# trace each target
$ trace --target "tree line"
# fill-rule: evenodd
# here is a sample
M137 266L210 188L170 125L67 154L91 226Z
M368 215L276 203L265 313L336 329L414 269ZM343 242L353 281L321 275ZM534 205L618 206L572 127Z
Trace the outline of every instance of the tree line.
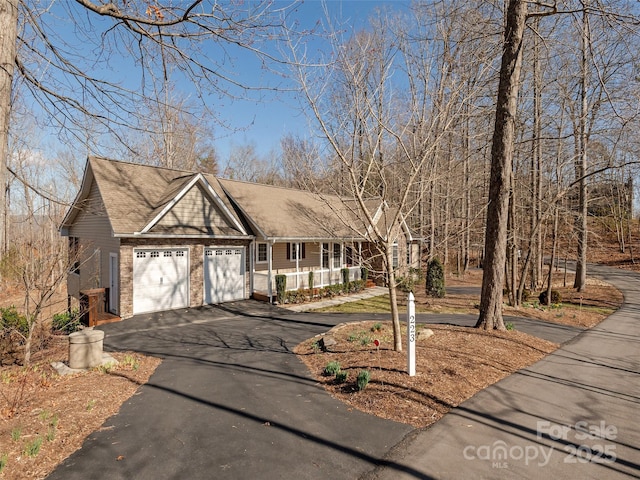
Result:
M8 0L0 8L0 65L0 183L6 186L0 205L0 251L5 259L22 241L14 222L51 215L52 230L78 186L82 157L58 152L56 166L70 184L61 186L59 180L44 184L33 171L33 156L26 157L30 135L37 135L43 124L57 126L63 139L85 154L104 154L165 167L204 171L236 179L289 186L345 197L357 208L364 229L373 223L370 198L377 197L387 204L388 225L404 219L422 241L426 260L439 257L448 272L463 272L475 264L485 268L479 326L502 329L501 308L504 288L511 303L518 306L526 289L550 288L552 269L545 266L545 256L557 256L559 242L577 263L575 289L585 289L589 214L610 213L621 249L628 249L637 148L639 85L638 5L631 1L495 2L487 0L415 1L407 10L380 9L357 31L348 30L328 16L315 30L298 29L290 14L297 6L200 2L182 5L137 3L60 2L77 26L76 35L92 47L83 50L58 31L52 17L37 2ZM213 136L216 106L206 101L212 92L222 98L281 88L277 85L257 85L233 75L233 49L248 51L296 87L301 112L309 119L308 132L284 135L279 150L265 158L251 142L233 147L226 159L219 158ZM140 75L139 87L111 82L96 65L106 69L114 55L130 55ZM392 304L396 303L389 230L372 232L387 267ZM190 96L177 90L176 78L189 79L198 95ZM322 50L305 49L308 38L322 38ZM204 47L229 54L213 58ZM46 169L53 169L53 159L45 157ZM42 76L45 67L58 75Z

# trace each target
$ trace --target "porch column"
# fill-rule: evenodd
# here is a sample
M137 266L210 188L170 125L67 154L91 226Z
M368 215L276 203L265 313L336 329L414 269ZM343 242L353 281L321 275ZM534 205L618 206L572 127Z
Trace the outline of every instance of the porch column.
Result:
M299 242L295 242L296 260L296 289L300 288L299 282L300 284L299 269L299 265L300 251L301 251Z
M267 254L268 269L267 288L267 292L270 302L274 301L273 300L272 274L272 259L273 241L270 241L266 244L268 245Z
M322 241L319 244L319 255L320 275L320 286L324 286L324 276L323 253L323 249L324 245Z

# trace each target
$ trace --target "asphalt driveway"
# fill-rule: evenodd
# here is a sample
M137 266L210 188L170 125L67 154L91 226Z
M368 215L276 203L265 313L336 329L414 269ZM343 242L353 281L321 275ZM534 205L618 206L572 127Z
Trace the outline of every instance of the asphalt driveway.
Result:
M438 478L577 478L638 478L640 431L636 418L638 410L638 312L640 308L640 277L632 275L625 290L625 307L594 330L588 331L533 320L510 318L516 329L565 344L558 352L484 390L425 431L361 413L331 398L311 377L292 351L294 345L339 323L364 319L386 319L386 315L350 315L295 313L253 301L143 316L104 326L106 349L133 350L163 358L163 362L148 382L101 429L90 436L80 450L65 460L48 479L208 479L243 478L275 479ZM575 429L579 421L588 427L616 427L615 438L579 440L583 434ZM474 325L474 315L418 315L418 321ZM615 446L616 462L597 463L596 447ZM573 447L579 455L592 455L589 463L565 450ZM621 285L627 272L609 279ZM569 432L557 439L557 429L566 427ZM525 459L524 452L532 454L536 447L537 459ZM550 450L549 460L541 469L539 463ZM502 459L501 446L506 446L508 459Z
M313 380L291 350L300 341L327 330L342 318L330 315L290 314L283 316L283 310L256 302L241 302L229 305L143 316L104 326L106 348L137 351L163 358L163 362L151 378L99 431L91 435L80 450L70 457L50 475L50 479L209 479L240 478L353 479L374 468L389 450L412 430L409 426L376 418L348 408L328 395Z

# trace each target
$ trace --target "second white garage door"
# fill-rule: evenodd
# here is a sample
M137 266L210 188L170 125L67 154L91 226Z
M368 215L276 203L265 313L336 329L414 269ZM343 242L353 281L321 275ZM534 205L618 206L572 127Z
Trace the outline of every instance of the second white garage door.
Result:
M189 303L189 266L187 249L158 249L150 250L135 249L134 253L133 266L133 308L134 314L188 307Z
M244 248L237 248L206 248L204 252L204 277L205 303L212 304L244 299L245 278L244 257Z

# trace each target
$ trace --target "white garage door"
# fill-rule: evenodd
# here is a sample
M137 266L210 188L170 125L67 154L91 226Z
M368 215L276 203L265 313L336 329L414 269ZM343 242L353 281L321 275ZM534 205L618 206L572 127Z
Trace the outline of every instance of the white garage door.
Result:
M239 248L206 248L204 254L204 275L205 303L210 304L214 304L243 299L245 282L244 273L244 248Z
M134 249L133 274L134 279L133 290L133 310L134 314L180 308L186 308L189 304L189 266L187 249L162 249L148 250Z

